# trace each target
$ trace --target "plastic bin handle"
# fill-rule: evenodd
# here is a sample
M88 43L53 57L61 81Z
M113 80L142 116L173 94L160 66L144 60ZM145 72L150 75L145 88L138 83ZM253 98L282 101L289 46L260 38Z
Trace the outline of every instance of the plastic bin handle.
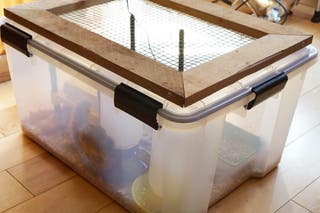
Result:
M282 73L279 74L269 80L262 83L253 87L252 90L253 93L255 93L255 98L248 103L245 107L248 110L252 109L255 106L259 104L270 97L279 92L285 87L287 80L288 82L288 77L286 74Z
M7 23L5 23L5 24L1 26L1 40L7 44L11 46L24 54L29 57L31 56L31 53L29 52L27 47L28 41L32 39L32 36L11 25Z
M158 110L163 108L163 104L153 99L134 89L125 84L121 83L115 89L114 102L114 106L124 111L143 122L153 128L158 130L159 126L157 120L157 116Z

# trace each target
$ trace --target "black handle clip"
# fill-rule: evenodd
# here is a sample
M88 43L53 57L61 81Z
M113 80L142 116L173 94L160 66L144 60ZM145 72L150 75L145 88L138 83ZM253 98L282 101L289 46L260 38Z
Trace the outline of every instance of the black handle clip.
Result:
M288 79L287 75L283 73L281 73L267 81L262 83L262 84L257 85L252 88L252 92L255 93L255 98L252 100L246 105L244 107L248 110L252 109L255 106L259 104L268 98L281 91L285 86Z
M29 52L27 47L28 41L32 39L32 36L13 26L7 23L5 23L5 24L1 26L1 40L5 43L11 46L24 54L29 57L31 56L31 53Z

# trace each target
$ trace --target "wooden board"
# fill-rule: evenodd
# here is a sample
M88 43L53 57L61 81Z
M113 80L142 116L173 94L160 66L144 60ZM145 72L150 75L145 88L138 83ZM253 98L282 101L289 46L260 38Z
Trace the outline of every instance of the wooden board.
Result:
M111 0L64 0L58 1L40 0L35 2L5 9L5 16L10 19L94 62L119 75L151 91L172 102L184 107L188 106L246 76L265 67L306 46L312 42L312 35L306 35L293 29L269 22L226 8L212 4L205 0L151 0L162 5L188 14L220 26L243 33L257 39L253 42L192 69L182 73L128 49L118 44L59 17L59 14L83 8Z
M305 41L305 36L297 35L291 35L288 39L288 35L278 35L270 34L261 38L259 43L252 42L238 49L197 67L185 73L184 78L186 101L186 105L192 104L194 102L203 98L220 89L225 85L229 85L244 77L269 65L289 54L294 52L298 49L304 47L306 43L312 42L312 37ZM206 86L211 85L213 86Z

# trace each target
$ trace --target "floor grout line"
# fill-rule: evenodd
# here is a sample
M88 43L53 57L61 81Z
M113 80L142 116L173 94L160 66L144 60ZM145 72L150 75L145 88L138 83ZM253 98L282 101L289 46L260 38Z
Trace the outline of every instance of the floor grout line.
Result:
M18 133L21 132L22 134L22 130L20 129L16 131L11 133L7 134L0 132L2 135L3 133L4 138L5 138ZM3 139L2 137L0 140Z
M51 187L50 187L47 189L38 194L35 194L31 193L36 197L48 191L49 191L57 186L70 180L76 176L77 176L79 175L68 166L58 159L50 154L51 153L47 152L45 153L41 153L41 154L36 156L36 157L31 158L26 161L23 162L18 165L16 165L12 167L7 169L10 174L9 169L11 169L18 166L23 164L24 163L32 160L43 155L49 154L52 158L53 157L60 162L69 169L74 172L74 174L59 183L55 184ZM12 176L14 176L13 173Z
M298 192L292 199L293 199L299 195L301 193L307 188L315 182L319 180L320 180L320 175L317 177L309 184L303 189Z
M72 169L70 170L74 172L74 174L62 181L56 184L55 184L47 189L36 195L37 196L38 196L44 193L49 191L54 188L72 179L77 176L79 175L72 170ZM65 166L66 166L70 169L69 167L62 162ZM58 158L59 162L61 162L60 160L59 160Z
M73 176L67 180L65 180L61 182L54 187L43 192L39 194L34 196L31 198L17 204L9 208L4 211L5 212L18 206L29 201L38 197L46 192L47 192L64 183L72 179L76 176L78 176L76 175L74 176ZM33 193L32 194L33 196Z
M273 212L276 213L282 208L286 205L292 200L290 199L282 205Z
M297 204L301 207L305 209L310 212L312 212L312 211L305 207L299 204L293 200L293 199L301 193L308 187L312 184L317 180L320 178L320 176L316 178L308 184L301 190L294 195L286 202L273 212L275 212L275 213L280 210L280 209L286 205L291 201L292 201ZM285 149L289 147L293 144L295 143L301 138L306 135L310 132L312 131L319 126L320 126L320 122L319 122L306 131L304 132L300 135L294 138L289 144L285 146ZM307 94L320 87L320 84L313 88L304 92L304 93L300 95L299 99L306 95Z
M53 187L51 187L51 188L44 191L37 195L36 197L41 195L42 194L43 194L57 187L58 186L59 186L73 179L78 176L80 175L76 174L63 181L57 184Z
M116 202L112 199L112 202L105 205L100 208L96 211L94 212L97 213L103 209L113 204L114 203Z
M52 189L70 180L79 175L76 173L66 179L59 183L55 184L47 189L36 195L36 197L51 190Z
M304 209L311 213L313 213L313 211L312 211L299 203L292 199L291 198L291 202L292 202Z
M17 130L13 132L7 133L9 134L3 133L4 135L4 137L8 137L23 131L21 131L21 129L20 127L19 130Z
M29 198L23 201L19 202L12 206L8 208L1 212L5 212L15 207L28 201L36 197L31 191L27 188L17 179L9 172L9 171L5 170L1 172L5 172L16 181L17 181L19 185L20 185L31 194L32 197Z
M11 207L8 208L1 212L7 212L12 209L30 200L36 197L32 197L32 198L25 200L16 204Z
M22 162L16 164L5 169L5 170L9 170L21 165L36 158L41 156L42 155L48 154L48 152L41 152L43 153L39 153L39 154L28 159Z
M23 135L23 132L21 130L20 128L20 130L11 134L5 135L3 136L5 137L0 138L0 142L1 144L1 140L7 139L6 138L19 133L21 132Z
M301 138L303 137L310 132L314 130L314 129L319 127L320 125L320 120L318 123L313 126L309 129L305 131L305 132L298 136L293 139L289 144L285 145L285 148L287 148L291 145L295 143Z
M280 209L291 201L292 201L297 204L301 207L302 207L312 213L313 212L309 209L303 206L295 201L294 202L294 198L298 196L301 193L307 188L311 185L316 181L320 179L320 175L317 177L308 184L302 189L292 196L286 203L282 205L275 211L273 212L275 213L280 210Z
M31 193L31 194L34 198L36 195L29 190L22 182L19 181L21 180L19 180L11 173L7 170L4 170L13 178L24 188L30 193Z
M312 88L307 90L300 94L299 99L310 93L315 90L319 89L320 88L320 84L318 85L317 85ZM320 63L319 61L318 63Z
M5 171L13 168L17 166L21 165L26 162L33 159L38 157L44 154L48 153L45 149L44 152L42 152L26 160L13 165L5 169L1 170L0 169L0 173L1 171Z

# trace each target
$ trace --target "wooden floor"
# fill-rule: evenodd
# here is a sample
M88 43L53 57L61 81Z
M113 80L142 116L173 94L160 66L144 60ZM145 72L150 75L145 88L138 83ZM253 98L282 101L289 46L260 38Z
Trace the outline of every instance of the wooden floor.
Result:
M105 195L95 188L41 148L23 136L20 129L11 82L0 84L0 212L57 212L61 213L80 212L100 212L109 213L126 212ZM320 73L320 59L308 72L295 115L281 162L278 168L262 179L252 179L246 182L227 197L211 208L208 212L238 213L274 212L281 213L295 213L320 212ZM309 20L313 11L308 8L303 8L296 11L287 24L313 34L320 40L320 24L312 24ZM320 42L316 40L314 44L320 51Z

